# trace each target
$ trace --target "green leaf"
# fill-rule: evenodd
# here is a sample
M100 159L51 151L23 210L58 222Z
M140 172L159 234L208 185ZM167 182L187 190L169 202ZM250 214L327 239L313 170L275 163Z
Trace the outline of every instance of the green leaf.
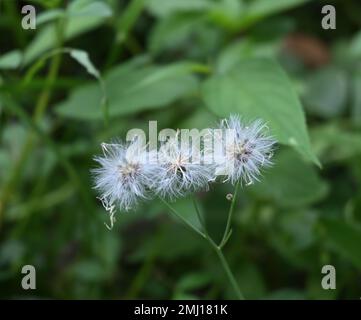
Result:
M279 65L271 60L263 59L250 59L242 61L230 71L224 74L216 74L206 81L202 88L202 92L203 98L208 108L218 115L226 117L233 113L239 114L248 119L261 118L267 122L272 133L279 142L294 147L300 154L318 164L319 163L311 148L303 111L300 102L290 81Z
M10 52L9 52L1 56L0 57L0 69L16 69L20 64L22 59L22 55L20 51L19 50L15 50Z
M185 44L188 39L192 36L200 25L204 20L203 18L196 15L177 15L175 16L171 16L160 19L153 29L149 39L149 47L151 51L157 53L165 50L178 48Z
M281 228L280 233L285 235L286 240L290 246L293 251L299 251L308 247L315 241L314 229L317 219L317 215L308 208L304 210L287 210L282 214L277 217L278 222Z
M160 0L147 0L147 7L150 12L158 17L162 17L179 12L201 11L205 9L211 5L211 2L208 0L172 0L168 1Z
M240 23L240 26L244 28L249 26L260 20L264 19L266 17L292 8L310 1L311 0L275 0L271 1L267 0L257 0L255 1L251 1L247 7L246 6L245 12L242 16Z
M315 127L311 132L313 143L314 149L316 153L319 157L323 159L323 162L327 163L335 161L343 161L350 158L361 154L361 134L356 131L352 131L345 128L336 123L330 123L325 125Z
M214 3L209 11L210 18L217 24L222 26L234 32L244 29L246 29L258 22L268 17L305 3L310 0L275 0L271 1L267 0L241 1L235 0L223 0Z
M145 110L155 108L160 108L166 106L180 98L197 90L198 86L197 78L191 74L191 66L187 63L178 63L165 66L146 65L141 66L134 64L121 65L113 69L105 78L105 85L108 98L109 116L117 116L134 113ZM74 91L67 100L56 106L56 110L60 115L73 118L87 120L96 120L101 118L102 114L99 104L101 97L99 87L93 84L78 88Z
M64 16L65 15L65 11L62 9L52 9L41 13L37 16L36 23L37 27L41 25L42 24L52 21Z
M274 167L269 169L265 172L261 182L250 187L250 191L255 193L259 198L264 199L271 200L277 205L285 207L297 207L309 205L322 199L326 194L328 189L326 183L321 180L317 174L316 169L311 165L298 157L297 154L290 149L281 151L277 154L274 160Z
M222 0L217 2L214 2L212 7L209 11L209 17L211 21L215 23L215 24L232 31L235 31L239 29L241 14L244 13L245 8L245 4L243 2L236 0Z
M259 42L252 39L248 37L240 41L234 42L230 45L225 48L220 54L217 60L217 69L219 73L223 73L229 71L243 60L248 58L274 58L279 49L280 45L279 41L273 40L265 42Z
M67 17L64 35L65 40L69 40L102 24L112 13L110 8L105 2L85 0L79 0L71 3L66 12L66 17ZM24 52L24 59L23 63L25 66L30 63L40 55L46 51L55 47L57 43L57 29L55 23L51 23L38 32L37 35Z
M346 103L348 91L347 75L344 70L333 67L328 67L312 73L306 80L306 87L303 100L308 112L311 114L317 115L326 118L335 117L341 114L346 107Z
M100 74L99 72L94 66L90 60L88 53L82 50L72 49L70 52L70 56L83 66L87 71L87 72L95 77L95 78L100 79Z
M112 11L110 7L104 2L100 1L88 0L76 0L71 3L68 8L68 16L72 17L77 16L83 16L90 17L88 16L103 17L108 17L112 15Z
M335 250L343 256L349 259L354 263L356 267L361 268L361 253L360 249L361 237L361 227L357 225L352 224L352 225L342 221L333 219L322 219L322 225L325 229L328 240Z

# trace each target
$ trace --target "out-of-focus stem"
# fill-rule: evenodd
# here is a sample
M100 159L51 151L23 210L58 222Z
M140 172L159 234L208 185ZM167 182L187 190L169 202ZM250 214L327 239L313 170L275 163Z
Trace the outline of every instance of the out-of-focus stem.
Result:
M20 178L28 158L33 147L34 140L34 136L31 134L29 134L23 146L17 161L16 161L8 179L1 191L0 198L0 227L1 225L2 217L8 200L11 195L13 190L16 186L18 181ZM59 69L61 61L61 55L57 55L52 58L49 69L45 86L37 101L33 115L33 119L36 124L40 121L45 111L51 96L51 91L52 85L56 79ZM58 28L58 46L60 47L62 42L63 32L64 25L65 21L60 21Z
M221 263L222 268L223 268L228 279L233 289L237 299L244 300L244 297L232 272L225 258L221 247L217 245L209 235L206 229L203 218L199 210L195 199L193 199L193 203L199 220L202 226L203 232L196 228L179 214L168 202L163 199L161 199L164 204L171 210L172 214L176 216L179 219L193 231L200 235L202 238L206 239L212 248L216 253Z

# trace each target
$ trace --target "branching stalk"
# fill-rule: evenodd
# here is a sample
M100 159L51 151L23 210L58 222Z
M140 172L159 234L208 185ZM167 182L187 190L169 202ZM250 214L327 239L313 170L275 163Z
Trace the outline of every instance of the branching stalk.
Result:
M206 228L205 222L197 204L196 199L192 199L199 221L202 227L203 232L198 230L173 208L168 202L161 198L161 201L170 209L172 214L182 221L185 225L198 234L208 242L212 248L216 253L219 259L227 277L233 289L236 296L238 300L244 300L244 297L234 276L226 260L222 251L222 247L217 245L214 241L209 235ZM234 207L235 198L238 186L237 184L234 196L229 213L227 224L224 234L226 235L221 243L221 245L223 241L225 243L231 235L230 224L231 218Z

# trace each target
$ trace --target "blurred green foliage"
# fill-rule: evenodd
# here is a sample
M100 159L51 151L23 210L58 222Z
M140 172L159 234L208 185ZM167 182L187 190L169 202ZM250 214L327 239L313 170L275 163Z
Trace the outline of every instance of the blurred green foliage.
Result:
M275 156L275 166L266 171L261 182L241 190L233 222L233 234L225 249L225 254L246 297L257 299L359 299L361 292L361 26L361 4L356 1L258 0L68 0L0 1L0 298L137 298L174 299L233 298L232 291L213 253L205 243L167 215L167 208L155 200L142 205L136 212L118 214L116 226L110 232L103 224L109 220L93 190L89 170L94 166L93 155L100 153L100 143L124 135L131 128L148 129L148 120L158 120L158 128L202 128L213 125L221 117L236 112L249 119L260 117L266 120L273 134L280 143ZM214 238L220 240L225 223L229 202L225 199L232 186L216 184L209 192L198 194L208 228ZM37 290L29 292L21 289L21 266L31 264L37 268ZM37 8L37 29L24 31L21 26L21 6L32 3ZM337 273L337 290L321 289L321 267L326 264L335 265ZM321 29L321 7L326 4L334 4L337 14L337 30ZM173 205L190 221L195 221L196 216L190 199L181 199Z

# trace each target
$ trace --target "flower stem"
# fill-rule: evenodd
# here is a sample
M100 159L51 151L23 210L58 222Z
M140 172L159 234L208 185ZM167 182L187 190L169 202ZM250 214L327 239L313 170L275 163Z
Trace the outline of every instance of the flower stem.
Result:
M171 212L176 218L180 220L191 230L195 232L201 236L202 238L206 238L206 235L190 223L181 215L165 200L160 197L159 199L169 208Z
M239 300L243 300L245 299L234 276L226 260L222 251L221 247L217 246L216 244L211 238L207 237L208 242L209 242L215 251L227 276L229 281L231 284L234 291L236 295Z
M200 223L204 231L200 231L185 219L166 201L164 199L160 198L163 203L171 210L172 214L176 216L179 219L192 230L199 234L203 238L207 240L210 245L215 251L218 257L230 283L235 293L236 297L240 300L244 300L244 297L230 268L225 258L221 247L217 245L209 235L206 229L205 223L202 215L198 207L196 199L193 196L193 204L197 214ZM230 236L230 231L229 234Z
M231 232L231 224L234 210L237 196L238 190L239 189L240 181L237 181L237 182L235 186L234 192L230 208L228 214L226 226L222 239L219 245L220 248L224 248L223 247L227 242L230 236Z

